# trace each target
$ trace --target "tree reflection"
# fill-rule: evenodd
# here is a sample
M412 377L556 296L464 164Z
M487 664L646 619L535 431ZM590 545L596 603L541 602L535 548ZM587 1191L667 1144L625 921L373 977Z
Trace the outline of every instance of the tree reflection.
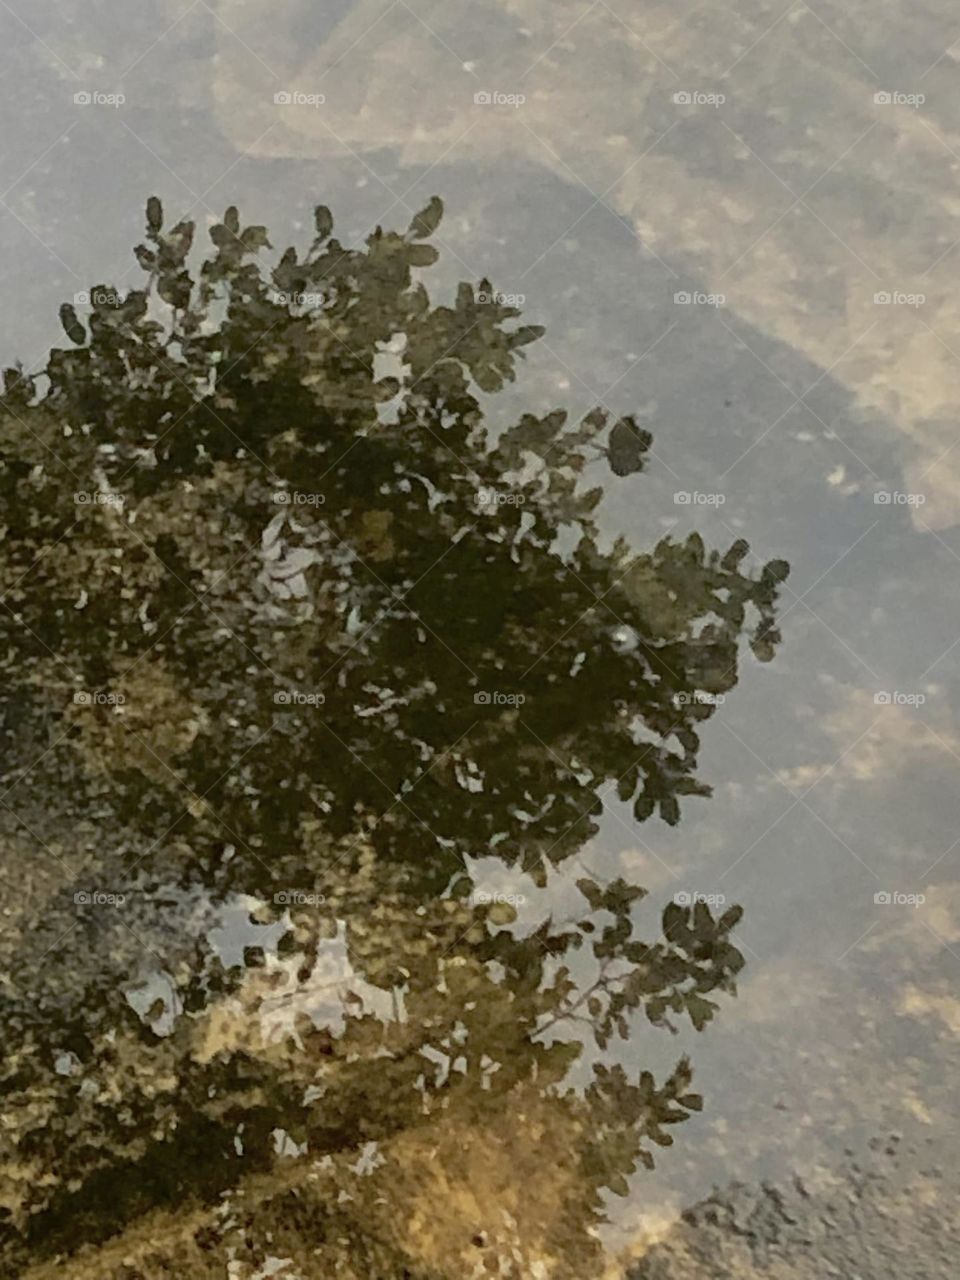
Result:
M700 725L736 682L742 638L766 661L779 638L773 614L784 561L745 575L746 542L709 553L697 535L638 554L622 540L603 546L587 467L603 454L619 478L642 472L652 438L635 420L550 413L495 431L484 399L513 379L523 348L540 336L484 282L460 285L452 305L433 305L416 272L433 264L442 204L435 197L403 235L377 230L360 250L342 247L322 206L307 255L288 249L271 271L258 265L268 234L230 211L210 232L215 252L194 269L192 223L166 229L155 197L136 256L149 281L139 292L95 285L86 316L60 309L70 348L52 351L43 381L6 371L1 479L11 517L2 548L4 707L14 808L59 871L21 890L21 931L4 997L3 1245L8 1270L51 1276L68 1253L75 1276L258 1276L273 1256L300 1276L586 1276L597 1271L604 1192L626 1193L628 1178L700 1103L685 1058L664 1081L623 1070L608 1051L640 1023L706 1025L744 962L729 936L741 914L668 904L656 942L638 936L639 885L580 877L568 860L593 835L609 789L641 820L679 821L681 797L710 794L696 775ZM543 906L521 922L510 902L479 893L471 869L478 857L497 857ZM264 939L231 958L211 930L238 903ZM578 907L558 921L555 888L574 882ZM6 875L16 871L23 831L8 836Z

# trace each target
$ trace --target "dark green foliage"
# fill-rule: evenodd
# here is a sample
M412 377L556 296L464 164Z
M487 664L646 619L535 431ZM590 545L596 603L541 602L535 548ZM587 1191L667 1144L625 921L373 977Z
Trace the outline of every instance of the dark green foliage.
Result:
M697 534L638 552L620 539L607 550L595 516L603 491L584 482L599 450L623 478L643 470L652 438L632 417L529 415L499 433L487 427L481 394L501 390L540 331L496 300L488 281L461 284L449 305L433 305L418 273L433 263L443 203L434 197L403 234L376 229L359 250L336 241L329 209L316 206L314 243L265 265L269 236L231 207L210 231L213 252L197 265L191 221L165 230L161 203L151 197L136 259L148 277L139 291L95 286L85 324L67 303L60 317L72 347L52 351L41 393L19 367L5 371L0 479L11 511L0 560L7 769L29 769L35 794L53 797L58 821L97 830L95 860L72 859L136 899L138 916L76 907L70 887L37 925L36 948L54 947L69 990L26 957L15 994L2 1002L9 1165L30 1157L52 1180L12 1180L3 1196L19 1235L9 1255L22 1261L32 1214L61 1249L92 1185L104 1196L152 1164L179 1169L200 1200L272 1164L272 1130L282 1128L316 1155L384 1141L444 1117L487 1115L530 1087L565 1119L582 1176L583 1227L600 1215L600 1186L619 1191L673 1124L701 1107L685 1058L662 1086L599 1062L592 1086L577 1096L562 1083L584 1046L573 1030L585 1022L596 1054L646 1021L673 1028L670 1014L703 1028L744 963L729 937L740 912L668 906L660 942L638 939L639 885L580 880L584 918L515 931L509 907L475 900L469 860L491 854L541 888L595 830L609 788L642 820L679 821L687 798L710 794L696 773L701 727L737 680L742 638L766 661L778 640L773 611L787 564L773 560L755 578L741 571L748 545L708 551ZM259 901L258 924L281 923L278 954L250 945L240 966L226 967L205 938L169 924L160 961L177 995L168 1033L130 1003L128 988L187 894L211 912L243 892ZM232 1041L209 1053L210 1024L240 1001L243 1027L256 1026L276 999L298 1002L298 1032L277 1043ZM353 973L338 1027L307 1016L301 993L320 981L325 950L342 933ZM405 1021L375 1013L370 991L404 999ZM151 1207L146 1195L123 1202L109 1234ZM83 1076L112 1081L109 1106L80 1087ZM320 905L287 909L291 886L319 895ZM76 1079L51 1064L68 1049L83 1065ZM288 960L293 993L276 976ZM245 1158L232 1155L241 1122Z

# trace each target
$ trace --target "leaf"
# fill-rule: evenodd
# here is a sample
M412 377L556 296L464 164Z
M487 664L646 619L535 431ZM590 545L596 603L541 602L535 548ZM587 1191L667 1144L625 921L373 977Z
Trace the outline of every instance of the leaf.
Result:
M161 276L158 286L158 293L161 299L177 310L184 310L189 304L192 286L191 278L185 270L175 273L166 273Z
M716 930L710 910L706 903L702 901L697 901L694 907L694 915L692 926L694 934L698 941L707 943L714 937Z
M719 917L718 924L718 929L725 931L729 931L737 925L744 914L743 907L738 904L735 904L729 908Z
M671 901L664 909L662 916L662 930L667 940L674 941L686 931L688 920L689 909Z
M624 802L629 801L633 796L637 786L639 778L639 771L637 767L633 766L622 774L617 782L617 794L619 799Z
M713 1017L716 1007L713 1003L694 993L689 993L685 999L687 1011L696 1030L701 1031Z
M523 326L510 335L510 347L514 348L527 345L538 340L547 332L543 326L535 325L529 325Z
M688 1093L677 1098L677 1102L688 1110L699 1112L702 1111L704 1103L702 1095L694 1093Z
M416 214L410 225L407 234L409 238L417 240L429 237L437 228L442 220L444 209L442 200L437 196L433 196L425 208Z
M135 246L134 254L141 268L146 271L152 271L156 263L156 253L143 244Z
M271 248L270 243L265 226L255 225L246 227L241 234L241 242L246 250L255 252L262 248Z
M643 822L652 816L655 808L656 802L654 797L642 791L636 798L634 802L633 809L634 818L639 822Z
M643 469L644 457L652 442L651 434L640 428L632 418L621 418L614 425L610 434L608 446L608 457L611 468L615 475L623 477L639 472Z
M227 208L224 216L223 225L236 236L239 232L239 215L236 206L231 206Z
M732 572L736 570L742 561L749 553L749 543L744 539L737 539L724 555L721 561L721 567L725 570Z
M494 902L490 907L487 913L487 918L491 924L503 926L514 923L517 918L517 911L512 904L505 902Z
M3 395L9 402L25 404L30 401L35 393L35 380L25 372L22 364L18 361L13 368L3 369Z
M770 561L765 564L762 571L762 580L766 582L770 582L778 584L786 580L790 572L790 564L785 560L780 559Z
M148 232L153 233L154 237L159 232L162 226L163 215L161 202L158 197L152 196L148 198L146 209L146 216Z
M703 561L705 548L703 540L699 533L693 531L686 540L686 546L693 556L697 565L701 565Z
M680 807L676 797L672 795L661 797L659 808L661 817L668 825L674 826L678 824L680 820Z
M86 341L87 334L77 315L73 304L65 303L60 306L59 315L60 321L68 338L78 346L83 345Z
M327 239L330 235L333 229L334 224L332 215L328 207L321 205L316 205L314 212L314 219L318 238L322 241Z
M150 1022L154 1022L160 1019L166 1011L166 1002L161 996L153 1001L145 1016L145 1021Z
M655 1024L661 1022L666 1011L667 1001L660 997L654 997L646 1002L645 1011L649 1020Z
M166 244L171 258L178 265L182 264L189 253L192 246L195 227L194 221L184 220L176 225L166 238Z
M761 636L754 639L751 643L751 649L758 661L765 663L772 661L775 656L775 646L769 637L765 636Z
M597 910L602 906L604 897L603 890L593 880L586 878L582 878L577 880L576 884L581 893L587 900L593 910Z
M407 259L411 266L418 267L429 267L436 263L439 257L438 251L431 245L418 244L410 246L407 253Z

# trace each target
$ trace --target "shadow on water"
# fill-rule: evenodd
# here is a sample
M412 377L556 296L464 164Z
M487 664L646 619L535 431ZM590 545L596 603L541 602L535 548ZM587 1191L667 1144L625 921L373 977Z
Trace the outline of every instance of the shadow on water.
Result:
M642 886L588 877L576 860L613 791L640 823L655 814L676 825L684 798L710 795L696 773L701 728L737 682L742 643L767 662L779 639L773 613L786 562L745 573L746 541L709 551L697 534L638 552L622 540L604 546L593 515L603 491L582 484L587 464L605 456L615 484L638 484L653 438L635 418L553 413L494 430L479 402L514 379L524 348L541 335L485 281L461 285L451 306L433 305L418 272L432 265L443 204L434 197L403 234L377 230L360 250L342 246L322 205L309 251L273 254L265 227L243 225L233 207L210 231L214 252L198 261L191 222L168 227L154 197L136 256L148 281L129 293L101 283L60 315L70 346L52 351L43 377L5 371L1 485L11 520L1 555L6 784L20 788L22 827L7 823L1 869L13 914L3 1001L2 1255L6 1274L55 1275L69 1254L73 1276L266 1275L285 1258L301 1276L587 1275L600 1273L603 1206L702 1103L686 1057L663 1079L610 1062L610 1045L685 1022L704 1029L745 963L730 936L742 912L677 900L646 919ZM21 873L28 835L36 865Z

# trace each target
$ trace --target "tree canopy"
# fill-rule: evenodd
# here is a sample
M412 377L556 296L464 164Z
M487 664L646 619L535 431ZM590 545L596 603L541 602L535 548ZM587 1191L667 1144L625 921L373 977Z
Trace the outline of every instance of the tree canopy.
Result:
M59 313L70 346L53 350L41 377L8 368L0 412L2 704L6 757L2 873L19 928L0 999L5 1125L0 1134L0 1253L9 1274L52 1276L69 1254L74 1274L125 1277L257 1275L269 1257L292 1258L290 1275L434 1278L486 1274L584 1278L597 1268L604 1203L701 1102L685 1057L662 1082L610 1055L642 1026L707 1025L744 962L730 938L741 912L667 903L658 938L641 940L642 886L567 872L613 793L637 820L679 821L686 798L710 795L697 772L700 727L737 682L744 641L766 662L779 641L774 612L785 561L746 572L747 542L709 551L697 534L641 551L600 532L598 459L626 486L646 468L652 436L635 418L594 410L575 423L562 411L497 423L495 399L539 334L484 281L461 284L448 305L433 303L422 280L444 208L435 196L404 233L375 230L360 249L342 246L322 205L310 249L274 255L264 226L243 226L234 207L209 231L214 251L198 261L191 221L169 227L154 196L136 257L147 278L140 290L101 284ZM477 860L495 857L532 902L533 922L478 883ZM556 919L551 893L560 881L575 881L579 908Z

